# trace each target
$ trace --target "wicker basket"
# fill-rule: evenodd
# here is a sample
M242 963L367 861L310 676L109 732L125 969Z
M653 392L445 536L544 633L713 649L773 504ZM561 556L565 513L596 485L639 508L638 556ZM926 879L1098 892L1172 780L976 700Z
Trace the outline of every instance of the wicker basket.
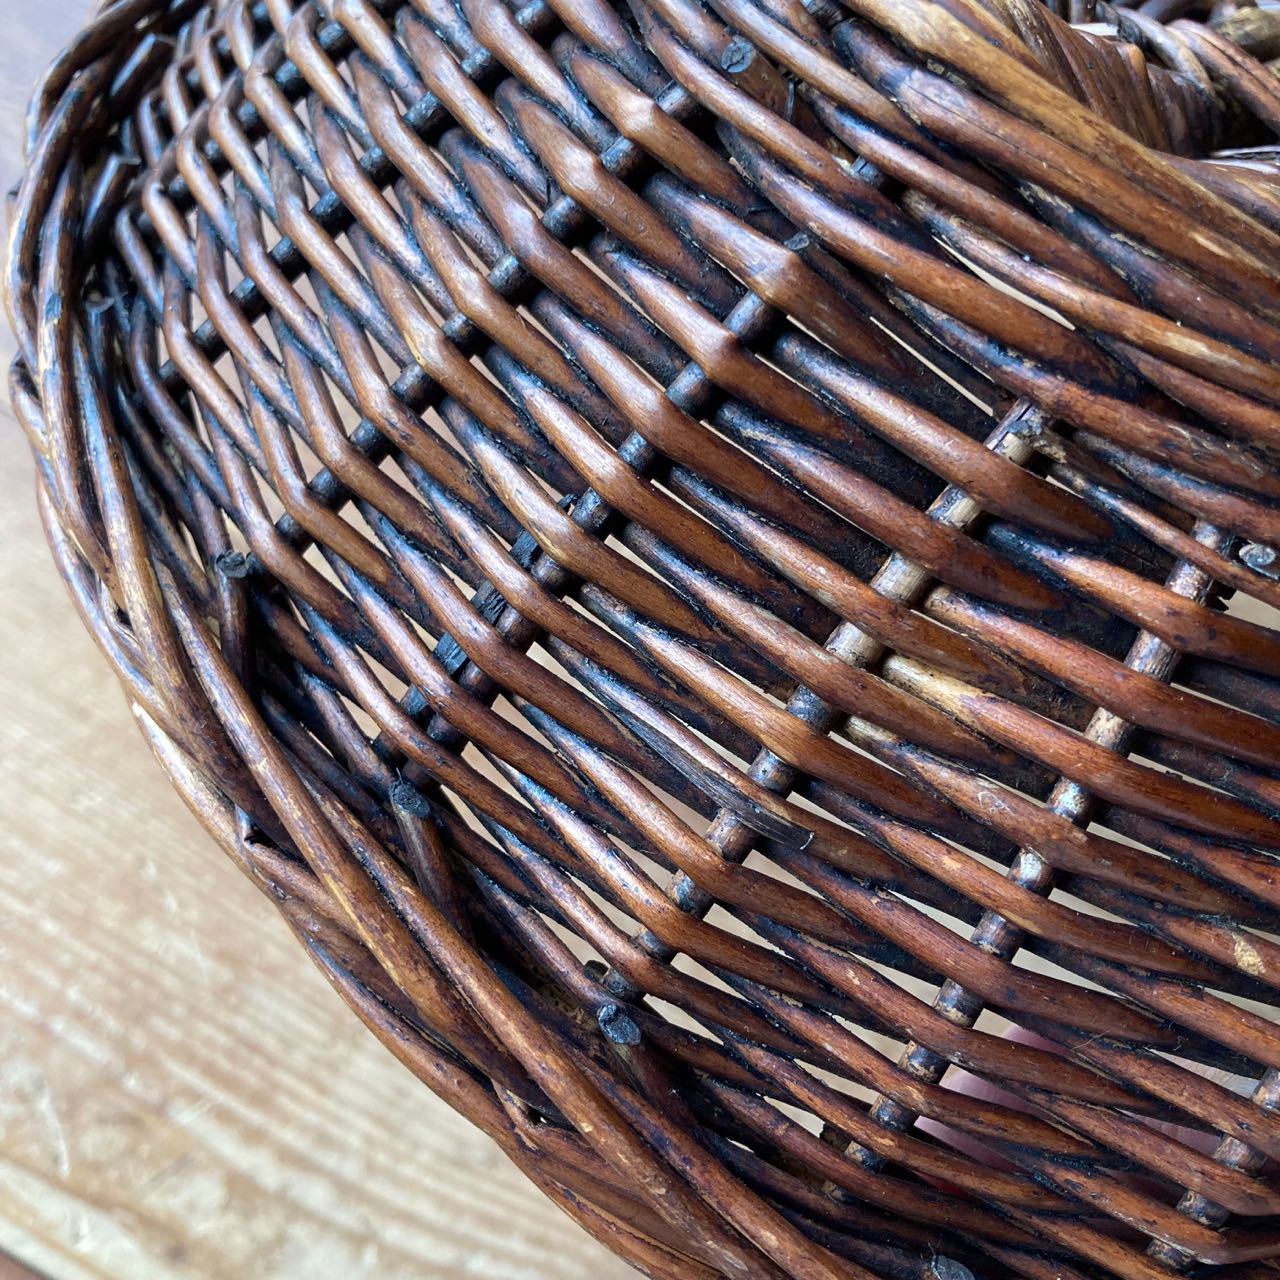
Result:
M426 1084L485 1129L550 1197L653 1277L1155 1277L1201 1269L1238 1277L1280 1261L1280 1026L1280 632L1265 621L1280 601L1280 101L1280 7L1151 0L1134 10L1083 0L421 0L115 0L46 73L30 110L27 175L13 210L7 293L19 350L11 392L40 462L40 501L58 566L166 770L212 834L264 890L356 1013Z

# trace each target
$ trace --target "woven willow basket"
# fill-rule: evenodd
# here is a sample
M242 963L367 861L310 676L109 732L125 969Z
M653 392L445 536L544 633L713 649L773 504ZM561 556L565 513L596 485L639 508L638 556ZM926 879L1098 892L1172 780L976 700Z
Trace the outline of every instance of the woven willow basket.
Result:
M1152 0L1133 11L1087 0L413 0L116 0L46 73L30 111L27 176L13 208L7 295L19 348L11 392L40 461L40 501L58 566L164 767L216 839L265 891L357 1014L424 1082L484 1129L554 1200L641 1271L676 1278L1257 1275L1280 1262L1280 998L1280 630L1280 340L1280 8Z

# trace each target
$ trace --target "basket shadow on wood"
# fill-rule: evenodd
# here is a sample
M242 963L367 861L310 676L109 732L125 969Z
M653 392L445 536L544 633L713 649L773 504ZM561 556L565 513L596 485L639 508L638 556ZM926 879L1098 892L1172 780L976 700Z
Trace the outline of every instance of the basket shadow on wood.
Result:
M1268 6L966 0L532 0L116 1L49 68L30 108L27 175L13 206L7 293L19 350L10 390L40 463L39 499L57 564L164 767L214 837L265 891L357 1014L424 1082L477 1123L559 1204L640 1270L666 1278L1235 1275L1280 1258L1278 979L1280 975L1280 633L1265 620L1280 603L1280 77L1280 10Z

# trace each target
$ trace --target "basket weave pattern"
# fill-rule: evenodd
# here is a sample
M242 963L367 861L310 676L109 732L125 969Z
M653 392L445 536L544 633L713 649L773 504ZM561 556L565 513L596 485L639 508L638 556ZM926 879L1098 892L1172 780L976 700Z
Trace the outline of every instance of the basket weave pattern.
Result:
M27 176L13 207L7 296L19 348L10 390L40 463L39 499L57 564L163 765L213 836L267 893L355 1012L425 1083L484 1128L567 1211L643 1271L673 1280L731 1277L1159 1276L1280 1258L1279 1115L1280 633L1255 618L1280 605L1280 75L1280 9L1159 2L1131 10L1086 0L413 0L115 0L48 71L30 108Z

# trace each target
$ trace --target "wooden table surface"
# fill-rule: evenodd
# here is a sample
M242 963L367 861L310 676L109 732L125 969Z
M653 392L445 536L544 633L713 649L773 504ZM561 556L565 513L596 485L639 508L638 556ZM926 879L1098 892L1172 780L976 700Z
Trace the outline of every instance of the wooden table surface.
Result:
M50 1280L616 1280L631 1274L532 1188L492 1144L421 1087L356 1021L293 941L271 907L213 846L169 787L135 730L124 697L79 624L45 550L33 506L32 467L20 432L6 409L0 411L0 1049L0 1280L40 1275ZM21 113L31 79L88 11L84 0L0 0L0 177L6 190L17 174ZM12 347L6 336L0 350L6 369Z

